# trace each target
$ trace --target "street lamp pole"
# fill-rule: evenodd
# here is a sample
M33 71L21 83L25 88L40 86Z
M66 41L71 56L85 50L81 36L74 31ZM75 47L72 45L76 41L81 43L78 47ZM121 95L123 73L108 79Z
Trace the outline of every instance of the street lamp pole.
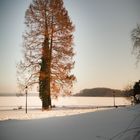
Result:
M113 91L113 97L114 101L113 99L114 103L114 108L115 106L115 91Z
M28 89L27 85L25 88L26 100L26 105L25 103L26 108L25 111L27 115L27 87Z

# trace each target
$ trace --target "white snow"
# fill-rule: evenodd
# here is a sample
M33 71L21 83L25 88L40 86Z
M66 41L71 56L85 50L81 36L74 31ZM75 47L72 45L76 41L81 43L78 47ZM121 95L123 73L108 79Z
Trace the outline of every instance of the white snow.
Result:
M87 107L58 107L56 108L51 109L53 110L43 111L42 112L41 108L28 109L27 111L27 115L25 112L25 108L23 109L17 110L19 109L9 110L1 110L0 113L0 118L1 122L3 120L22 120L33 119L46 118L58 116L66 116L80 114L84 113L93 112L98 110L102 110L106 108L97 109L99 108Z
M0 111L0 115L1 119L0 124L0 139L3 140L140 140L140 105L135 106L131 106L122 108L116 108L105 110L101 110L90 108L56 108L52 110L48 111L43 111L43 112L39 109L30 109L27 116L23 110Z

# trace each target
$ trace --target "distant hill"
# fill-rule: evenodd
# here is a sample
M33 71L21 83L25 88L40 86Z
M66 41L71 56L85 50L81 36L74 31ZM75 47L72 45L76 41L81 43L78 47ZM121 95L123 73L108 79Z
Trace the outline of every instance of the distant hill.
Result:
M128 95L128 94L121 90L106 88L95 88L91 89L84 89L82 90L78 93L73 96L80 96L95 97L112 97L114 95L117 97L127 97Z

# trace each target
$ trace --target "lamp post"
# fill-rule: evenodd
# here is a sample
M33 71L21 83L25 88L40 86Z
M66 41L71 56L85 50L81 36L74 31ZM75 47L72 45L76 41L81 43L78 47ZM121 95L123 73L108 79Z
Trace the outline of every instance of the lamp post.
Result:
M114 108L115 106L115 91L113 91L113 96Z
M25 111L27 115L27 87L28 89L27 85L25 88L26 100L25 107L26 107Z

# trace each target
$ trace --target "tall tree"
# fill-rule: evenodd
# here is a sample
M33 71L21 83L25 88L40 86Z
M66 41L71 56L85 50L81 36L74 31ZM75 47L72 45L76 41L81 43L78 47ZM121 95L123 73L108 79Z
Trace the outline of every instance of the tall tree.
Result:
M71 94L71 88L76 78L71 72L74 66L73 55L74 57L73 44L73 35L74 27L66 9L63 4L63 0L34 0L30 5L25 14L25 20L26 28L25 32L23 36L23 48L24 58L20 62L18 66L18 79L20 87L31 86L39 82L39 95L42 101L42 109L48 109L51 105L51 95L57 96L61 93L62 94Z
M133 91L134 103L136 104L140 103L140 100L138 96L135 96L139 94L140 94L140 79L137 83L136 81L133 87Z
M137 23L137 27L133 29L131 33L131 37L133 42L133 53L136 57L137 61L136 60L136 64L138 64L140 59L140 25L138 24Z

